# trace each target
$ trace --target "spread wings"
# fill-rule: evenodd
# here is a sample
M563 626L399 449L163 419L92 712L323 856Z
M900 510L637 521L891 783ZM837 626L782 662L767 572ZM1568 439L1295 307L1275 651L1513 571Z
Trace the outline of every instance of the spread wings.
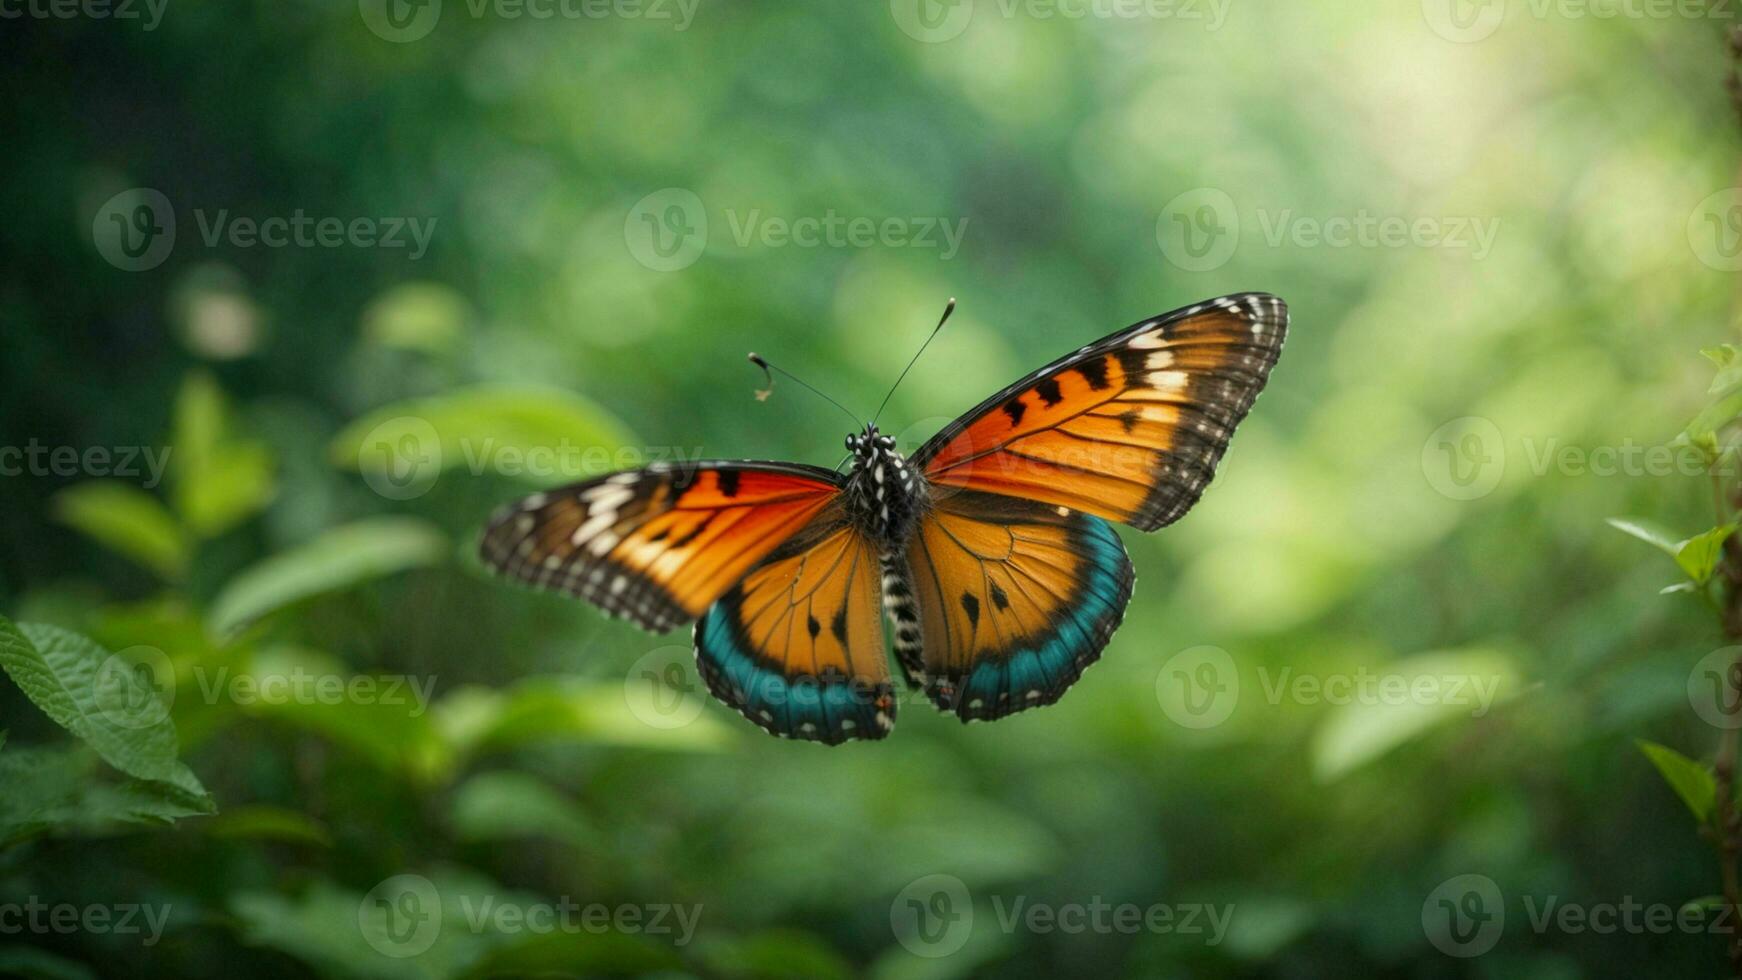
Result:
M1066 508L971 491L941 497L920 523L907 554L905 580L888 583L890 608L897 625L895 649L910 682L920 687L941 710L953 712L964 721L988 719L1055 702L1098 656L1121 621L1132 590L1134 571L1112 526L1099 518Z
M611 615L627 617L644 628L663 633L698 616L764 558L818 516L839 496L839 477L832 471L796 464L740 462L707 462L653 467L606 476L531 495L500 510L487 527L479 547L483 562L504 574L537 587L555 589L589 600Z
M940 495L954 489L993 492L1083 511L1150 531L1177 520L1201 497L1238 423L1245 417L1280 353L1288 325L1287 307L1276 296L1247 292L1213 300L1144 321L1079 350L991 397L926 443L913 457Z
M884 645L877 552L870 540L848 522L837 505L765 559L706 612L693 631L699 671L712 693L764 729L776 735L835 744L851 739L881 739L893 727L895 704Z

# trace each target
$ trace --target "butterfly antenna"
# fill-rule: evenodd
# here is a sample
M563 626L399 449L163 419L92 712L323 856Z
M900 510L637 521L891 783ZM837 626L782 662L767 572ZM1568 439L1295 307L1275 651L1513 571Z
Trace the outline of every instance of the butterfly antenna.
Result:
M773 375L777 373L788 378L797 384L833 405L851 418L856 425L861 424L860 418L833 398L788 372L772 364L758 354L751 352L748 356L749 361L763 370L767 387L756 391L755 395L759 401L766 401L773 392L774 382Z
M884 398L872 420L873 427L892 396L913 366L942 328L952 314L957 301L952 297L948 301L945 309L937 325L898 377L896 381Z

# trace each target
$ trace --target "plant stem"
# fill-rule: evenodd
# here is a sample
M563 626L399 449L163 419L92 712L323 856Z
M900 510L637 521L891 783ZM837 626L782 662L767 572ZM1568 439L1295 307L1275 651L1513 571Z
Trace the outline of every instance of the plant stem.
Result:
M1721 688L1724 693L1722 708L1723 720L1714 765L1715 789L1715 837L1720 859L1720 872L1727 913L1726 917L1728 954L1733 974L1742 979L1742 933L1736 926L1742 919L1742 884L1739 880L1737 866L1742 849L1742 822L1737 813L1735 782L1739 747L1742 747L1742 690L1738 690L1738 679L1742 677L1742 545L1734 535L1724 542L1720 564L1722 595L1720 614L1723 634L1736 650L1723 674ZM1742 485L1734 489L1728 503L1717 493L1719 510L1742 508Z

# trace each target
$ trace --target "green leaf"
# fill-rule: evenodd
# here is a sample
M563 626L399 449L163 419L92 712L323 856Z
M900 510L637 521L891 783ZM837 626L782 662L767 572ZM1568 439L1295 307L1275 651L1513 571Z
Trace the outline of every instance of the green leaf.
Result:
M32 946L15 945L0 948L0 975L25 980L96 980L96 972L87 965Z
M462 975L469 980L489 980L502 977L556 977L647 976L680 969L683 961L677 955L642 938L615 931L599 934L558 932L531 935L490 951Z
M446 557L447 543L439 531L430 524L413 518L383 517L364 520L330 530L296 548L270 557L237 574L214 599L208 618L213 633L225 638L269 613L318 594L343 589L404 570L436 564Z
M1742 391L1733 391L1710 404L1685 426L1683 434L1692 442L1700 445L1717 443L1717 433L1742 415Z
M390 404L351 423L332 440L330 453L335 465L388 479L397 477L399 468L427 457L434 465L432 474L463 466L473 473L493 471L543 484L581 477L624 464L620 451L636 442L626 426L603 408L577 394L560 391L486 387Z
M1516 695L1521 683L1510 656L1493 649L1472 648L1421 654L1384 665L1381 678L1372 691L1331 709L1327 720L1311 739L1311 753L1315 775L1323 782L1337 779L1432 729L1456 720L1483 717L1497 703ZM1390 690L1403 690L1403 695L1388 695L1384 686L1392 675L1399 679Z
M1665 552L1673 557L1679 549L1679 542L1676 536L1656 524L1647 521L1623 518L1609 518L1606 522L1613 528L1647 543Z
M1708 390L1708 394L1719 395L1725 394L1742 385L1742 362L1738 356L1742 351L1737 345L1729 344L1701 349L1701 354L1711 360L1718 368L1713 380Z
M742 936L721 936L710 939L702 949L702 956L711 972L724 977L732 977L803 980L817 978L844 980L855 975L852 966L835 950L819 937L797 929L769 929Z
M247 944L273 948L312 966L323 976L402 978L414 980L460 976L491 949L525 937L523 932L507 935L497 929L491 911L504 906L523 908L549 900L507 889L470 871L456 870L394 875L364 895L320 880L295 896L266 891L241 892L232 898L231 909ZM482 929L473 925L481 916Z
M1735 524L1726 524L1709 530L1679 543L1675 557L1678 564L1693 581L1703 585L1709 580L1723 552L1723 545L1736 529Z
M407 681L389 689L375 678L355 678L341 662L324 654L295 647L273 647L256 655L251 672L259 690L243 708L254 716L274 719L324 738L391 774L404 774L431 781L446 775L451 767L451 750L433 723L424 696ZM365 697L355 685L360 679L370 684Z
M0 665L29 699L64 728L92 747L103 759L118 770L141 779L169 782L198 799L207 796L197 779L177 759L177 739L173 723L152 684L142 679L131 661L110 654L88 638L47 624L25 624L19 628L0 616Z
M274 464L270 450L264 444L234 437L230 410L214 379L206 372L192 372L185 380L176 404L170 467L173 475L173 500L184 522L198 537L215 537L264 507L275 493Z
M1607 521L1614 528L1648 543L1670 555L1692 582L1703 586L1709 580L1723 552L1723 544L1737 528L1734 524L1721 525L1689 538L1678 540L1669 532L1656 525L1637 520L1612 518Z
M597 837L580 808L535 777L524 773L505 771L479 773L458 788L453 798L451 821L457 838L470 841L500 841L518 838L539 837L570 843L589 841Z
M290 809L263 804L233 808L205 823L202 828L210 836L223 839L266 840L329 847L333 844L330 833L319 823L310 817Z
M179 579L185 572L189 561L190 545L185 531L166 507L153 496L131 485L118 481L104 480L77 484L55 495L52 504L56 519L76 529L113 551L137 562L167 579Z
M17 748L0 757L0 784L7 788L0 796L0 844L9 844L45 833L88 836L111 833L118 825L166 825L183 817L213 813L209 797L188 792L168 782L127 779L112 781L101 778L94 754L84 747Z
M631 709L622 684L590 682L568 677L526 678L506 692L473 687L460 688L437 705L437 722L460 753L483 749L502 749L549 741L577 740L592 743L682 751L717 751L731 742L734 733L711 714L703 713L679 727L662 727L650 724Z
M1699 821L1706 821L1714 808L1716 796L1715 776L1710 769L1663 745L1643 740L1636 740L1636 744Z
M1680 908L1680 912L1709 911L1725 908L1728 904L1727 900L1721 895L1714 894L1698 897L1685 902Z
M381 346L441 353L451 349L465 327L469 314L467 303L454 289L440 283L412 282L396 286L372 302L364 314L363 332L368 341Z

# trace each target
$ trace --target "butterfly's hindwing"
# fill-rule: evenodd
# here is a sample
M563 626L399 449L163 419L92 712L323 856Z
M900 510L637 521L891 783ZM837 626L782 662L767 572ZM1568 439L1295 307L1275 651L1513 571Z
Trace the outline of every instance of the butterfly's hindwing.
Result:
M1250 292L1214 300L1139 323L1060 360L986 401L923 446L913 459L938 491L981 490L1066 506L1150 531L1177 520L1196 502L1211 479L1236 426L1245 417L1280 353L1289 315L1280 298Z
M699 672L712 693L764 729L776 735L835 744L852 739L881 739L892 729L896 709L883 643L877 555L870 540L835 508L768 557L710 607L696 625L694 635Z
M902 621L897 617L898 647L904 671L940 709L954 713L964 721L991 719L1056 701L1098 657L1122 619L1132 591L1134 571L1114 529L1106 522L1086 513L1003 496L967 491L941 498L919 525L907 554L907 572L914 599L917 643L904 650L899 640Z
M609 614L624 616L648 629L663 633L695 618L758 562L816 517L839 495L839 478L831 471L796 464L714 462L655 467L611 475L528 496L498 512L484 532L479 551L485 564L519 581L585 598Z

